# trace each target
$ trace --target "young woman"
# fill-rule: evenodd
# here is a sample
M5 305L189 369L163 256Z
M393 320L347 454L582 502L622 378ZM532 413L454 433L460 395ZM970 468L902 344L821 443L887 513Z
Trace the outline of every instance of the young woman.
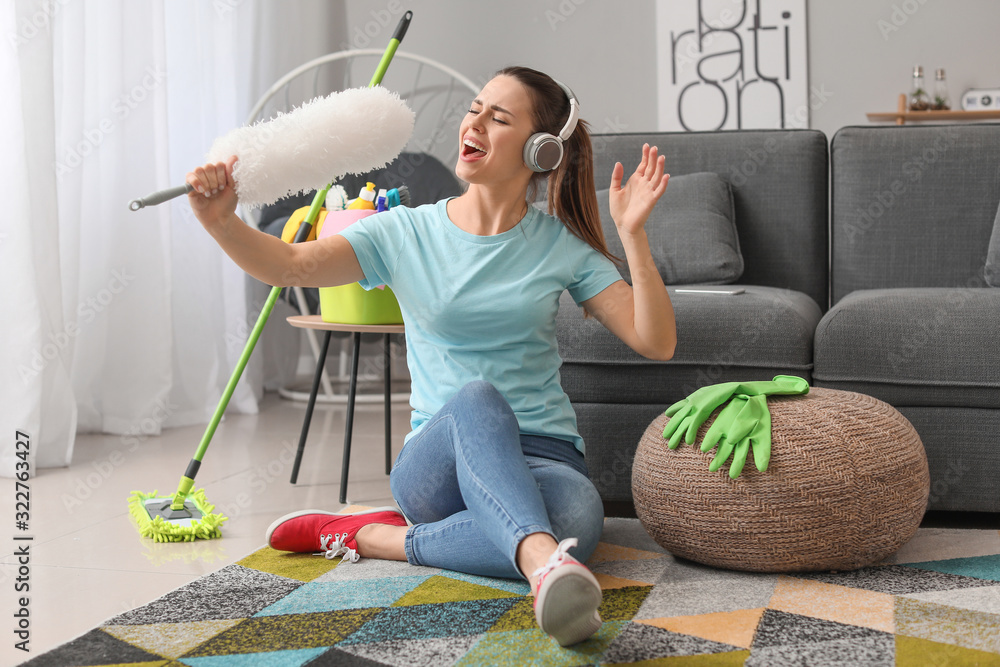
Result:
M584 565L599 541L603 522L602 501L589 479L575 415L560 383L554 321L561 293L568 289L576 302L634 350L650 359L670 359L677 336L672 306L651 255L643 225L669 182L656 147L644 146L639 166L623 186L623 165L617 163L611 176L610 209L634 280L632 287L622 280L605 245L597 207L589 134L570 91L543 73L514 66L499 71L473 101L460 129L461 152L455 171L469 186L464 195L413 209L399 207L356 223L339 235L295 246L249 228L236 216L232 169L236 159L195 169L186 179L196 188L188 197L196 216L230 256L251 275L270 285L331 286L359 282L366 288L386 283L394 290L404 316L411 383L412 426L389 479L398 507L343 515L313 509L280 517L267 531L267 541L274 549L391 559L489 576L525 578L531 583L539 626L565 646L585 639L599 629L600 585ZM541 180L546 178L550 216L528 204ZM525 146L541 132L557 136L544 137L536 154Z

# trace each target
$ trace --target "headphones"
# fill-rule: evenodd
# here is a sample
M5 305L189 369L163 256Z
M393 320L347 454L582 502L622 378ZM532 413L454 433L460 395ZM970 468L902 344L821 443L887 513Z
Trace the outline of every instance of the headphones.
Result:
M533 135L529 138L523 149L523 161L533 172L545 172L556 168L561 162L563 155L563 143L569 139L576 127L579 119L579 104L572 91L561 82L555 81L567 96L570 106L569 116L564 126L557 136L546 132L540 132Z

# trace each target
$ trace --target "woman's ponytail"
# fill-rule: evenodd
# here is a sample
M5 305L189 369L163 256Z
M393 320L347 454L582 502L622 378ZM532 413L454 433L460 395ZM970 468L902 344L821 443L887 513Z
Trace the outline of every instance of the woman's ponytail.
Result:
M562 221L572 233L586 242L603 255L614 261L621 261L607 249L599 212L594 177L592 145L589 134L589 124L580 120L570 138L563 144L564 154L559 166L548 175L547 194L549 212Z

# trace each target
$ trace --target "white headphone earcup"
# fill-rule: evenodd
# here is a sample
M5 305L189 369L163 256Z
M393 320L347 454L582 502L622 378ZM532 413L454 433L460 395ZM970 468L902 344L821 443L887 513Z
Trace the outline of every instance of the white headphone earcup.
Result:
M531 136L525 145L523 152L523 162L531 169L536 172L543 172L553 170L560 164L563 154L562 141L556 136L549 133L541 132Z

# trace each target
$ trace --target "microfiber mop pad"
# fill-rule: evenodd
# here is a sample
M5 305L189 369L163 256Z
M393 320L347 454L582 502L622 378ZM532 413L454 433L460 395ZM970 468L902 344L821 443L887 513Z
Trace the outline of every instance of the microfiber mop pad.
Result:
M165 518L164 509L168 511L174 496L160 496L156 490L149 494L134 490L129 499L130 514L137 521L139 531L142 537L150 538L157 542L174 542L193 541L197 539L211 539L221 537L220 525L228 519L223 515L213 513L215 508L205 497L204 489L200 489L187 495L185 502L185 512L188 516L173 518Z

